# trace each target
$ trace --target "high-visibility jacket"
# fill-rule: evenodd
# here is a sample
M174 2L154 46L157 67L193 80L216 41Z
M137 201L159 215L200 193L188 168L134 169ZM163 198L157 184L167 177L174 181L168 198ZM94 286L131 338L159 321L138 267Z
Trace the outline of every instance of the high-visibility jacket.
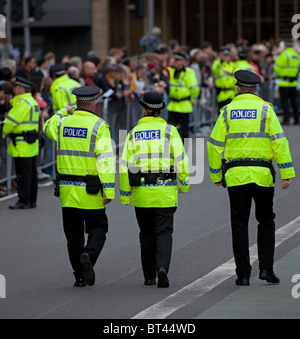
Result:
M234 62L223 62L219 59L214 61L212 68L215 80L215 84L217 91L217 101L222 102L235 97L236 93L236 82L233 75L234 71Z
M188 159L180 136L177 130L173 125L167 124L165 120L159 117L153 117L147 116L140 119L136 127L128 134L124 148L120 165L120 200L122 204L132 204L137 207L174 207L178 205L178 185L182 192L189 192L189 174ZM146 184L143 178L140 186L130 186L128 172L130 168L140 167L142 173L168 170L170 166L174 166L179 178L179 184L174 180L158 180L156 184Z
M271 104L252 94L242 94L233 99L231 103L223 107L209 139L207 144L211 182L220 182L222 178L221 161L222 163L222 155L225 147L224 158L228 161L247 160L270 161L274 159L279 168L282 179L287 179L295 177L295 173L289 147L289 144ZM272 176L269 168L251 166L247 167L242 166L230 168L225 175L227 186L238 186L253 183L263 187L273 187L274 185Z
M252 72L256 72L255 71L252 65L246 60L239 60L234 62L234 73L239 70L247 70Z
M59 110L68 105L75 106L76 102L76 96L72 94L72 91L77 88L82 86L78 83L78 82L68 77L68 75L64 75L54 80L53 84L51 86L50 91L52 96L53 102L53 107L54 113L55 113Z
M11 101L12 107L4 121L3 132L3 137L6 137L11 134L21 134L28 131L34 131L38 132L39 124L39 108L38 104L34 98L32 97L31 93L26 93L24 94L16 95ZM33 157L38 155L39 151L39 143L38 139L33 143L28 143L25 141L23 136L17 136L15 139L16 145L14 145L12 140L10 141L8 149L8 153L13 157Z
M103 188L103 195L100 190L98 194L88 194L86 191L86 183L73 180L59 180L60 199L63 207L70 207L84 209L104 209L103 196L110 199L115 199L115 164L109 128L106 122L88 110L78 109L74 110L73 115L68 115L67 109L61 109L58 113L51 117L45 124L43 129L45 134L52 140L57 142L57 170L59 174L63 174L77 176L98 175Z
M181 72L178 78L175 79L175 75L176 69L172 67L168 67L169 73L170 78L169 79L170 88L169 97L169 103L167 107L168 111L172 112L181 113L191 113L193 110L193 105L194 101L198 98L200 91L197 80L196 75L194 70L186 66Z
M297 79L299 71L300 59L299 55L292 47L288 47L279 55L274 65L274 72L278 79L278 87L297 87Z

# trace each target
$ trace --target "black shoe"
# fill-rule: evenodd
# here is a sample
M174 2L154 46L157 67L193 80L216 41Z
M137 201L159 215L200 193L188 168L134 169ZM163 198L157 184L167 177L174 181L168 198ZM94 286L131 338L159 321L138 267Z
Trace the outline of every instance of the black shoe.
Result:
M164 288L170 287L169 286L169 282L167 274L167 270L163 267L160 267L158 271L158 280L157 287Z
M260 278L258 279L265 280L270 283L274 283L276 284L280 283L280 279L276 276L274 272L270 270L260 270L259 277Z
M80 273L75 272L73 273L76 280L75 279L74 287L86 287L86 285L84 281L83 282L82 274Z
M283 125L290 125L290 122L288 121L284 121L280 124Z
M31 208L36 208L37 206L37 204L35 203L31 203Z
M86 287L86 283L82 280L84 279L78 279L80 280L76 280L74 284L74 287Z
M82 265L83 269L83 280L87 285L92 286L95 284L95 273L91 262L90 257L88 253L82 253L80 256L80 261Z
M236 285L241 286L248 286L250 285L249 278L237 278L235 282Z
M14 205L10 205L9 208L10 209L16 210L19 209L29 209L31 208L31 204L30 203L26 203L18 202Z
M156 279L147 279L144 281L144 285L155 285L156 283Z
M299 121L294 121L294 125L299 125Z

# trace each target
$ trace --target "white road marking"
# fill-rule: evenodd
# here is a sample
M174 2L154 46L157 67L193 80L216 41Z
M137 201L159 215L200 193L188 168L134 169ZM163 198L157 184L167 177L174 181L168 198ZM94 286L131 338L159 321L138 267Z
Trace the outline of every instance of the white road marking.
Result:
M235 275L235 265L234 258L232 258L204 276L189 284L163 300L155 304L134 316L132 319L164 319L166 318L181 308L193 302L225 281ZM276 231L276 240L275 247L277 247L300 231L300 216ZM250 261L252 265L257 259L257 244L255 244L249 249L250 253Z

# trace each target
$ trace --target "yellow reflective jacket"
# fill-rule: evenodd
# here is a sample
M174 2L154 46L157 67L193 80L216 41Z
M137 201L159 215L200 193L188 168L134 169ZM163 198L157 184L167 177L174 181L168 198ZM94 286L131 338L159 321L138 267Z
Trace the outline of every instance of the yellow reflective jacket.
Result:
M59 174L75 175L79 176L92 175L98 175L100 179L103 189L103 195L110 199L115 199L115 164L109 128L106 122L88 110L78 109L74 110L73 115L68 115L67 109L62 109L46 122L43 129L45 134L52 140L57 142L57 170ZM86 183L69 180L59 180L60 198L63 207L71 207L83 209L104 209L102 193L94 194L88 194L86 191Z
M234 63L232 62L226 63L228 62L222 62L219 58L213 62L212 70L214 75L216 90L217 88L217 101L220 102L230 99L234 98L236 94L236 82L233 75L234 71Z
M167 124L165 120L159 117L152 117L146 116L139 120L138 125L128 134L124 148L120 165L120 200L122 204L132 204L137 207L174 207L178 205L178 195L177 180L158 180L156 184L145 184L144 178L142 178L141 186L130 186L128 172L130 167L140 167L143 173L168 170L170 166L174 166L179 178L179 187L182 192L189 192L189 176L188 159L185 153L183 143L177 130L174 126Z
M297 79L299 71L300 59L299 55L292 47L288 47L280 54L276 61L274 65L274 72L278 79L278 87L297 87Z
M239 60L234 62L234 70L233 74L234 73L239 70L247 70L252 72L256 72L255 71L252 65L246 60Z
M196 76L195 71L189 67L185 67L181 72L178 78L175 79L175 75L176 69L172 67L168 68L170 76L169 82L170 86L170 90L169 95L170 101L167 107L168 111L172 112L181 113L191 113L193 110L193 105L194 101L199 97L200 90Z
M31 93L26 93L15 96L11 101L12 107L4 121L3 132L3 137L7 137L11 134L22 134L22 132L33 131L38 132L39 124L39 108L38 104L34 98L32 97ZM38 138L34 143L30 144L25 141L23 136L17 136L15 140L16 144L15 146L11 140L10 142L8 152L11 156L16 157L33 157L38 155L39 151L39 143Z
M53 102L53 109L55 114L58 110L59 110L68 105L75 106L76 102L76 96L72 94L72 91L77 88L82 86L78 83L78 82L68 77L68 75L63 75L55 80L51 86L50 91L52 96Z
M207 143L211 182L220 182L222 178L221 161L222 163L222 155L225 147L224 157L227 161L242 160L272 161L274 158L280 170L281 178L286 179L293 178L295 174L288 142L271 104L252 94L242 94L233 99L231 103L223 108ZM231 167L227 172L225 178L228 187L243 185L250 183L255 183L260 186L267 187L274 187L273 179L269 168L251 166L247 167Z

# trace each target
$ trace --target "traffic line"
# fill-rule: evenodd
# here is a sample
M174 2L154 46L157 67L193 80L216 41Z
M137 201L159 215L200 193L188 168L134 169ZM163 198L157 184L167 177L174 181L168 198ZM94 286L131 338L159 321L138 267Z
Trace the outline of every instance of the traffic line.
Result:
M234 258L232 258L204 276L179 290L163 300L155 304L134 316L132 319L164 319L183 307L187 306L228 279L235 275L235 263ZM277 247L300 231L300 216L276 231L276 240L275 247ZM257 259L257 244L255 244L249 248L250 256L250 261L252 265Z

